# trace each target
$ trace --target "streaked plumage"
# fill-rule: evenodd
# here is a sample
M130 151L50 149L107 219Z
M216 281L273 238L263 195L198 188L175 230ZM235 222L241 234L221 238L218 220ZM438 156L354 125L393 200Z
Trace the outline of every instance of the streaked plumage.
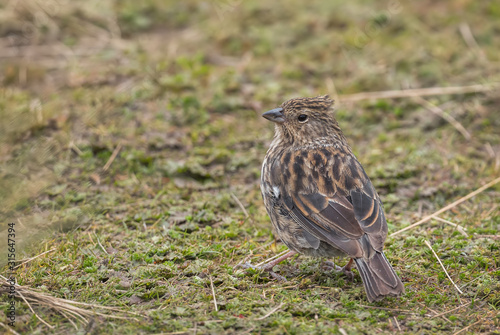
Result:
M369 301L379 300L387 295L398 295L404 292L404 287L383 253L383 247L387 234L387 225L379 197L361 165L354 155L333 115L332 102L326 95L314 98L300 98L289 100L277 108L262 115L275 123L275 135L262 165L261 189L267 211L277 234L290 250L307 256L318 257L348 256L354 260L363 280Z

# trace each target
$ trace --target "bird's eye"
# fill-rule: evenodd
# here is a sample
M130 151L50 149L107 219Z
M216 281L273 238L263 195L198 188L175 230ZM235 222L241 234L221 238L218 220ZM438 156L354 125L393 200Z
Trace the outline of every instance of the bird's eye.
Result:
M298 120L299 122L303 122L307 121L308 117L307 115L303 114L302 114L298 116Z

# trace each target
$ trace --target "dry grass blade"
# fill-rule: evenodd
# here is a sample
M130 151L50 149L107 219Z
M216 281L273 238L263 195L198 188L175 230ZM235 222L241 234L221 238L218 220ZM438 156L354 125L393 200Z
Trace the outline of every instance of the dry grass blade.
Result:
M445 219L443 219L437 216L433 216L433 220L434 219L441 222L446 223L457 228L457 229L463 236L468 237L467 232L466 234L465 228L459 225Z
M372 99L383 99L404 98L428 96L438 95L461 94L479 92L485 92L491 90L491 89L500 85L500 83L493 83L485 85L480 84L467 86L449 87L437 87L417 89L384 91L376 92L367 92L345 95L340 95L339 98L341 102L353 102Z
M425 240L425 244L430 248L435 257L438 261L448 278L455 287L457 291L461 294L463 294L463 293L460 289L455 283L450 276L444 266L437 254L433 249L429 241Z
M73 141L71 141L68 146L70 150L71 149L74 152L79 156L82 156L84 153L75 145Z
M452 309L435 315L430 318L434 318L439 317L454 311L467 306L471 303L470 302L465 304L464 304Z
M432 309L427 305L420 303L418 304L424 307L424 308L429 310L434 313L434 316L430 317L432 318L436 315L440 314L439 313L433 309ZM453 323L445 317L444 316L440 316L442 320L448 323Z
M254 268L258 268L264 264L268 263L284 255L291 251L288 249L286 250L281 252L274 256L267 259L256 265L252 266ZM244 260L246 261L241 262L234 267L236 268L242 266L246 264L248 259L248 257ZM245 270L239 270L235 273L241 273Z
M496 239L500 239L500 235L488 235L474 234L473 237L478 238L485 238Z
M258 267L262 265L270 262L275 259L280 257L289 252L291 250L286 250L272 257L267 259L260 263L255 266Z
M394 322L396 325L399 331L402 331L401 326L400 328L399 322L398 322L396 317L394 316L393 318Z
M92 316L97 315L107 318L122 319L132 319L128 317L111 314L100 313L98 310L110 310L116 312L138 315L139 314L122 310L114 307L110 307L93 304L83 303L55 297L46 294L38 291L38 290L21 285L15 284L16 290L16 295L25 302L36 317L49 327L53 329L53 327L40 318L36 313L31 306L32 303L54 310L67 318L71 317L75 320L87 324L88 322L87 318ZM9 282L4 276L0 275L0 292L6 292L10 286ZM79 305L89 307L89 309L82 308L74 305ZM70 323L74 324L73 319ZM134 320L138 319L132 318Z
M470 27L467 23L464 22L459 25L459 30L465 42L470 49L478 56L483 60L487 60L486 56L482 49L479 46L475 39Z
M49 250L42 253L38 255L28 259L24 261L20 264L19 264L16 266L12 268L15 269L35 259L43 255L53 251L57 249L55 248L53 248Z
M35 312L31 306L31 305L26 299L20 291L16 291L16 292L28 306L31 311L35 316L38 319L44 324L50 328L53 329L54 327L45 321Z
M251 327L251 328L241 333L240 334L242 335L251 333L255 328L256 327Z
M249 215L245 208L241 202L236 196L235 194L231 192L232 193L230 193L232 197L241 209L243 212L246 218L250 217L249 216Z
M78 326L76 324L65 312L61 311L61 313L71 324L76 330L78 330Z
M103 246L100 241L98 236L95 234L96 236L96 238L98 242L98 244L105 254L109 255L109 254Z
M432 214L427 216L415 223L391 234L390 235L391 237L401 233L402 232L413 228L428 221L438 215L454 207L471 198L487 189L492 186L500 182L500 177L490 182L476 190L461 198L449 205L448 205Z
M479 319L479 320L472 324L454 333L453 335L457 335L476 325L477 324L483 320L481 319Z
M471 140L471 135L454 117L447 113L437 106L422 98L418 96L413 98L417 102L423 106L423 107L439 116L448 122L468 140Z
M120 142L115 149L107 162L103 168L104 171L107 171L113 162L116 158L118 154L122 147L122 145Z
M281 303L276 307L274 308L269 312L265 315L254 320L263 320L265 319L280 309L284 304L285 303Z
M1 326L7 330L7 332L9 332L15 335L20 335L20 334L8 326L1 322L0 321L0 326Z
M373 309L390 311L407 314L412 314L417 315L418 313L413 311L400 309L390 308L383 307L377 306L373 306L358 304L357 306L364 308Z
M133 312L127 311L125 311L116 307L114 307L99 305L86 303L75 301L59 298L59 301L64 302L69 304L78 305L99 309L109 310L111 311L122 312L128 314L141 316L141 314Z
M210 274L209 279L210 279L211 287L215 309L216 313L218 311L218 307L216 298L214 286L213 281L211 276Z

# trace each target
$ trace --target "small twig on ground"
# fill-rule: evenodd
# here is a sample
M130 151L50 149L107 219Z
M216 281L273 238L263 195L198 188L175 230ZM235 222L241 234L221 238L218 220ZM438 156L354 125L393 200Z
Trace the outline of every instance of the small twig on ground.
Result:
M238 198L237 198L235 194L231 192L230 194L235 201L239 206L243 212L246 218L250 217L249 216L249 215L245 208Z
M395 323L399 331L403 331L402 330L398 322L396 317L394 315L393 320L394 318L394 323Z
M35 312L31 306L31 305L25 298L20 291L15 292L17 293L28 306L31 311L35 316L37 318L44 324L49 327L49 328L54 329L54 326L51 325L45 321Z
M39 320L51 327L37 315L31 307L30 302L41 306L55 310L65 317L70 316L77 320L87 324L88 320L85 318L97 315L108 318L138 320L137 318L136 318L118 316L117 313L104 314L97 311L101 309L136 315L140 315L140 314L120 309L115 307L111 307L68 300L51 296L29 287L20 285L16 283L16 295L24 301ZM5 288L10 285L6 277L0 275L0 293L5 292ZM88 309L81 308L74 305L86 306Z
M278 287L272 289L278 289L276 288L282 289L286 289L295 288L299 286L297 285L290 285L292 286Z
M479 320L472 324L454 333L453 335L457 335L464 331L465 331L470 328L474 326L479 323L479 322L483 320L484 319L479 319Z
M468 235L465 230L465 228L459 225L445 219L443 219L437 216L433 216L433 220L434 219L441 222L446 223L457 228L457 229L463 236L468 237Z
M215 291L212 278L211 275L209 277L211 285L211 287L215 309L216 313L218 311L218 307L216 298Z
M500 177L499 177L481 187L475 191L468 194L468 195L461 198L449 205L448 205L432 214L427 216L415 223L391 234L390 235L391 237L401 233L402 232L413 228L428 221L438 215L454 207L471 198L487 189L492 186L500 182Z
M428 110L432 112L445 120L449 123L468 140L471 140L471 135L454 117L447 113L439 107L422 98L418 96L413 98L414 100Z
M118 154L122 147L122 145L120 142L115 149L112 154L103 168L104 171L107 171L113 162L116 158Z
M289 251L288 249L272 257L267 259L260 263L254 266L257 267L258 267L275 259L283 255ZM250 252L252 252L251 255L247 256L244 260L236 265L235 268L239 267L247 263L249 259L253 256L253 251ZM265 246L262 246L258 248L254 250L257 250L262 248ZM270 245L275 242L270 242L272 243L267 244L266 247ZM238 272L240 271L239 269Z
M255 321L258 321L266 319L268 317L280 309L284 304L285 303L280 303L277 307L273 308L270 312L263 316L255 319Z
M83 152L75 145L73 141L71 141L68 146L71 151L72 149L74 153L75 152L78 156L82 156L83 154Z
M260 263L255 266L258 267L262 265L270 262L275 259L280 257L290 251L289 249L286 250L272 257L267 259Z
M432 309L428 306L422 303L417 303L422 306L426 309L429 310L434 313L434 316L430 317L432 318L436 315L439 314L439 313ZM441 317L445 322L450 323L452 322L445 317L443 316L441 316Z
M457 307L452 309L435 315L430 318L434 318L442 316L459 309L463 307L469 306L468 305L472 302L467 302L469 303L463 304Z
M53 248L40 254L31 258L30 258L15 266L13 269L15 269L35 259L45 254L53 251L57 249L55 248Z
M455 283L450 276L444 266L437 254L433 249L429 241L425 240L425 244L430 248L435 257L438 261L448 278L460 294L464 294L463 293L460 289Z
M371 99L383 99L400 98L417 97L437 95L458 94L481 92L488 91L495 87L500 85L500 83L493 82L487 85L479 84L469 86L447 87L436 87L416 89L400 90L373 92L364 92L346 95L340 95L339 98L341 102L353 102Z

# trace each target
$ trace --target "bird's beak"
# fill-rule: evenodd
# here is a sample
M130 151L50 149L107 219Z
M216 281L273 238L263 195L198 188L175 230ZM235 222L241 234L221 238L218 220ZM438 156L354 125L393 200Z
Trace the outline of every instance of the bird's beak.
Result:
M277 123L281 123L285 122L285 119L283 113L283 109L281 108L277 108L270 110L262 114L263 117L270 121Z

